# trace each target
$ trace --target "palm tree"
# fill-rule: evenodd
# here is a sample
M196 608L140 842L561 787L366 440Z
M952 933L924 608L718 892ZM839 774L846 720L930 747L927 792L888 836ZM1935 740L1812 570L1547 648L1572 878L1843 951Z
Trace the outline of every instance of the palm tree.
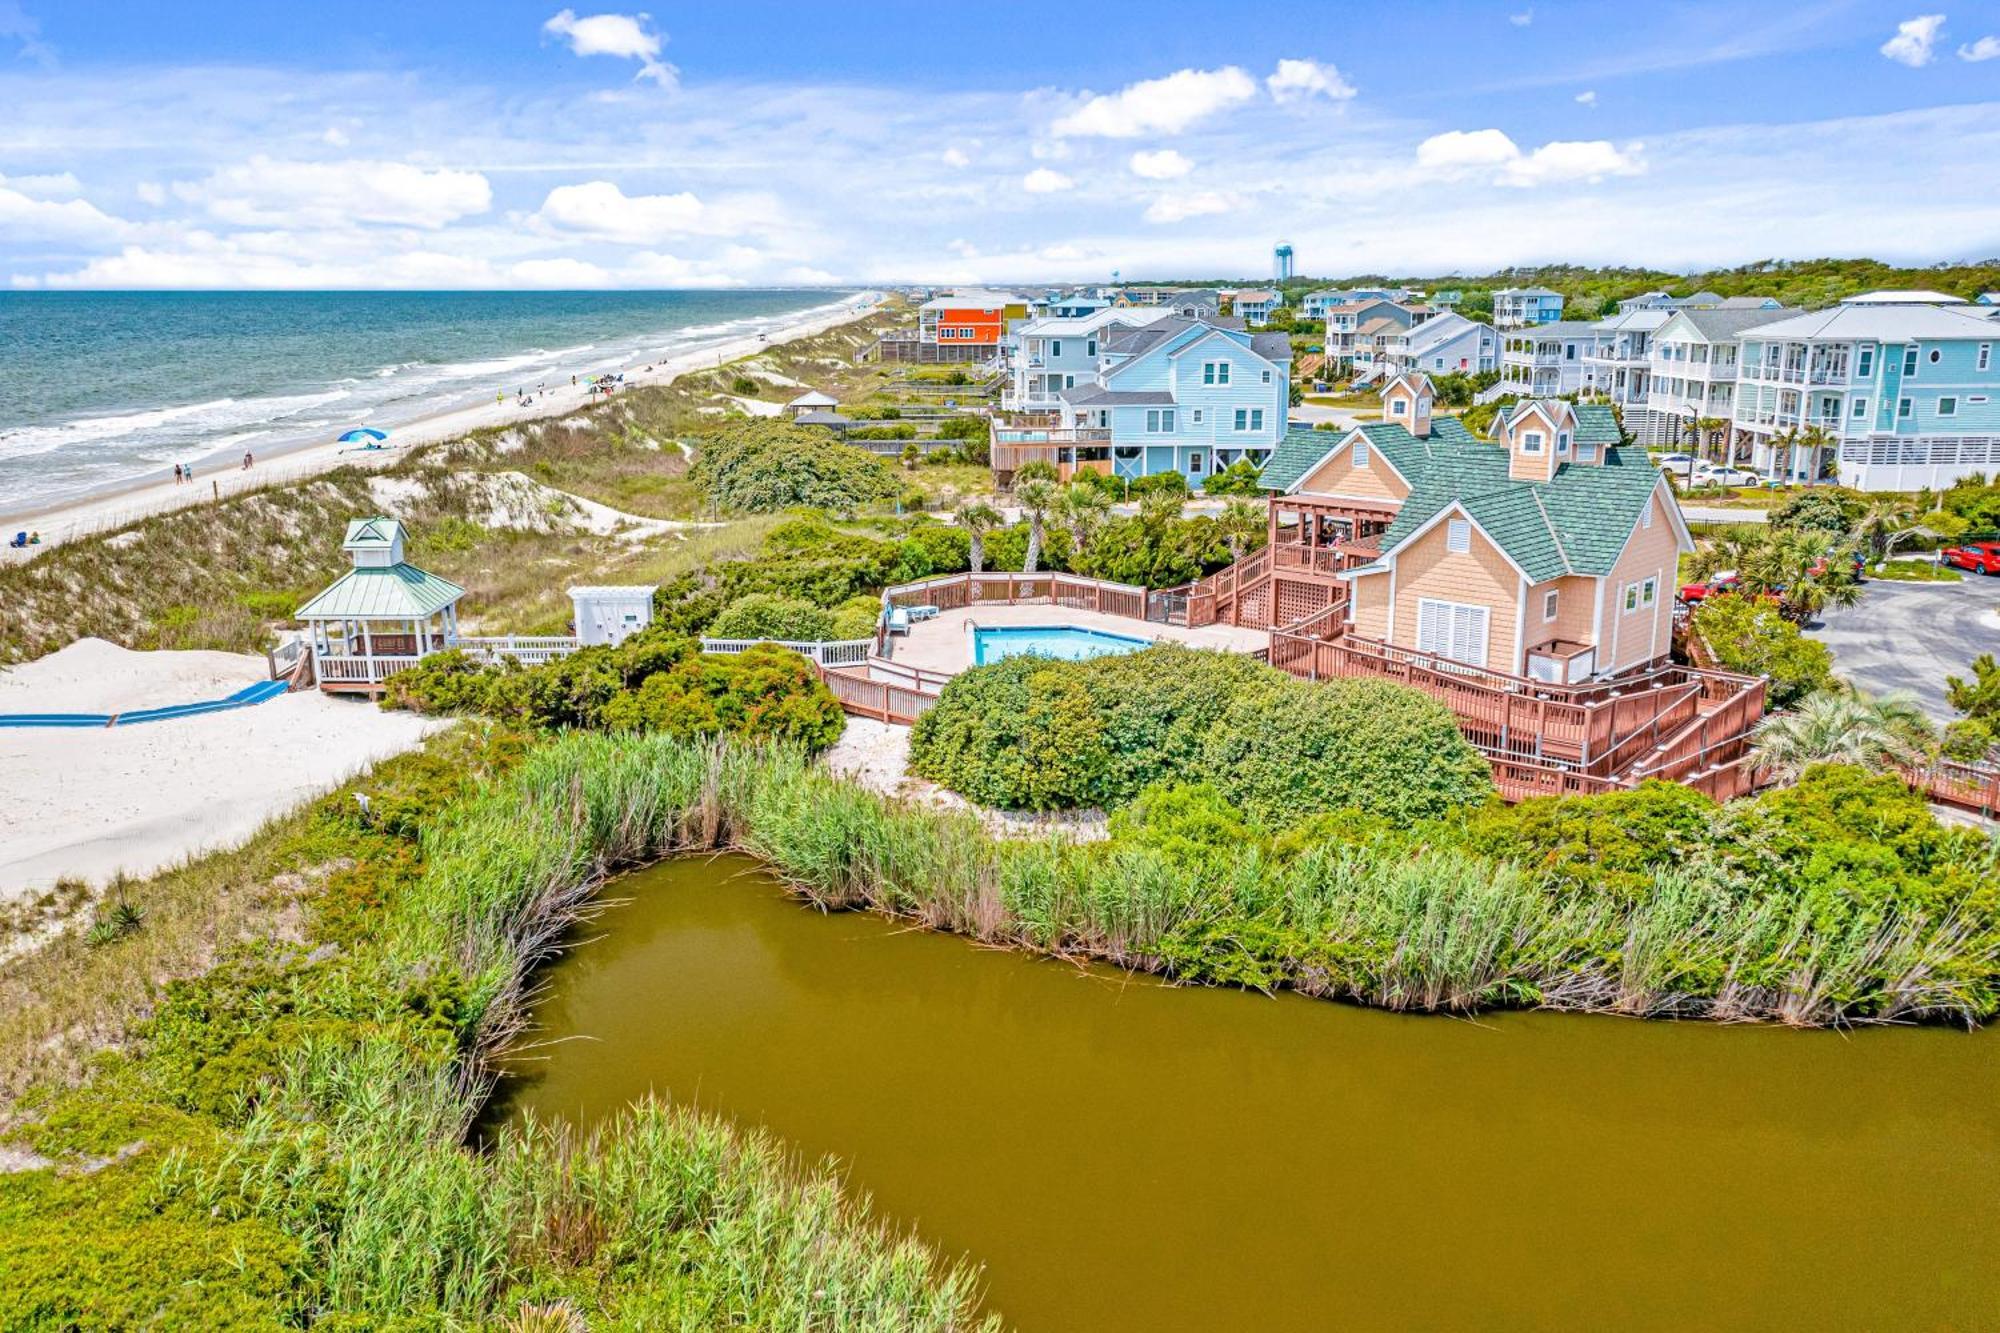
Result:
M1920 767L1934 758L1937 742L1935 727L1910 696L1900 693L1875 698L1847 689L1831 689L1808 696L1795 711L1768 716L1756 729L1750 756L1779 782L1793 782L1814 763L1847 763L1870 769Z
M1808 484L1817 484L1821 476L1823 452L1836 444L1836 437L1821 425L1813 424L1795 433L1794 445L1806 450L1811 460L1808 470Z
M1228 544L1233 562L1242 560L1245 544L1267 529L1267 514L1256 502L1239 497L1228 500L1217 518L1218 529Z
M1037 572L1043 545L1045 519L1058 494L1055 484L1043 478L1037 477L1017 483L1014 489L1014 497L1028 519L1029 533L1023 572L1029 574Z
M970 571L975 574L983 572L985 555L984 546L984 535L1002 525L1003 518L999 511L983 500L969 499L960 503L956 513L956 519L960 527L968 534Z
M1108 515L1111 505L1108 495L1096 486L1083 483L1072 483L1056 496L1052 511L1057 523L1070 533L1074 552L1079 559L1088 551L1092 537Z
M1695 419L1691 425L1697 437L1697 453L1706 458L1709 446L1717 446L1717 461L1723 463L1733 463L1732 451L1727 449L1725 432L1730 423L1722 418L1708 416Z

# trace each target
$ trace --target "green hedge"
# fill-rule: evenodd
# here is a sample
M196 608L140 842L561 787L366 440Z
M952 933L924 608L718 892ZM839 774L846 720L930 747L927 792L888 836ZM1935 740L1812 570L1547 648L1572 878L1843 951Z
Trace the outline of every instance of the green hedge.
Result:
M831 440L824 432L775 420L762 419L723 426L697 439L697 456L689 474L716 508L733 513L774 513L798 506L848 512L894 498L900 486L890 465L869 452Z
M912 729L911 770L990 807L1042 809L1124 804L1152 783L1206 781L1254 818L1276 828L1335 809L1355 809L1401 821L1429 818L1485 800L1492 790L1490 769L1462 738L1448 710L1417 691L1377 681L1302 682L1244 656L1163 645L1138 653L1071 663L1023 656L961 674L944 688L938 704Z

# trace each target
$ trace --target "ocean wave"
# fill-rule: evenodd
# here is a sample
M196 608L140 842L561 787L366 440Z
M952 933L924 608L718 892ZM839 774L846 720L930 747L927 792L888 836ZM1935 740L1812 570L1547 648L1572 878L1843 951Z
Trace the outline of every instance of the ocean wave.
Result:
M281 421L316 405L345 399L352 391L336 388L317 393L240 399L231 397L195 404L78 418L65 422L0 431L0 458L32 457L75 446L100 447L126 442L156 448L173 442L201 444L205 435L262 422Z

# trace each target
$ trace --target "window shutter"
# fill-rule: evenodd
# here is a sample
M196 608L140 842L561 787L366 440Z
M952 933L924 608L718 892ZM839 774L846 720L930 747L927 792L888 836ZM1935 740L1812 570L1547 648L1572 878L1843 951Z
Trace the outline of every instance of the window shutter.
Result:
M1447 550L1451 553L1469 553L1471 525L1469 521L1464 519L1450 519L1447 525Z

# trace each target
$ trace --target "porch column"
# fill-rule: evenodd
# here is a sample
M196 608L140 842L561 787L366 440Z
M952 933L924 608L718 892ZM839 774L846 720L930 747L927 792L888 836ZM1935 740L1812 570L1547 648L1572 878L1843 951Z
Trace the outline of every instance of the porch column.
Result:
M362 620L360 625L363 649L363 656L367 663L368 678L372 681L375 677L375 667L370 626L368 621Z

